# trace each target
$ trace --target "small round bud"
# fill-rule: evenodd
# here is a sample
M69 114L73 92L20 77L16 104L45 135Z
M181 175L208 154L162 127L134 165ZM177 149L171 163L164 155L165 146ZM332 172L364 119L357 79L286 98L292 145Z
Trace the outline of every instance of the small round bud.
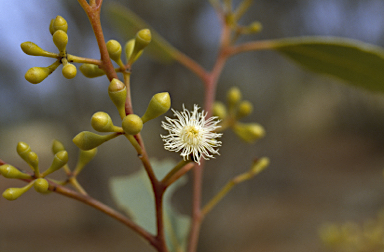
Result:
M80 150L79 158L78 159L75 169L73 173L75 177L76 176L79 174L86 164L87 164L94 158L97 153L97 148L95 148L90 150L84 151L86 150Z
M234 132L243 140L249 143L252 143L259 139L265 135L265 131L263 127L260 125L256 123L250 123L246 124L240 123L236 123L233 128Z
M61 30L67 33L68 27L67 21L62 17L61 16L57 16L56 18L51 20L50 26L49 29L51 34L53 35L56 31Z
M125 116L125 103L127 94L127 90L125 85L119 80L115 78L111 81L111 82L108 88L108 93L110 98L117 108L120 116L123 119Z
M107 135L99 135L91 132L85 131L84 131L76 135L73 139L73 141L77 147L78 146L81 150L89 150L93 149L97 147L103 143L118 136L118 134L114 133Z
M42 178L39 178L34 181L34 188L37 192L42 193L46 193L48 191L49 185L48 181L46 179Z
M80 66L80 70L84 76L88 78L92 78L99 77L105 75L105 72L96 65L92 64L85 63Z
M10 200L14 200L18 198L32 187L33 183L34 182L32 182L27 185L21 188L9 188L4 191L2 195L5 199Z
M31 176L27 174L22 172L13 166L8 164L7 164L0 166L0 174L7 178L24 179L31 179Z
M51 147L53 154L59 153L57 152L61 151L65 150L65 148L63 144L59 141L58 140L54 140L52 144L52 149Z
M60 52L65 52L66 46L68 42L68 36L65 32L61 30L57 30L53 35L53 41L56 46Z
M91 120L91 124L94 129L99 132L122 132L122 129L118 127L114 126L111 118L107 113L103 112L97 112L92 116Z
M42 177L44 177L48 175L63 167L68 161L68 155L67 151L64 150L57 152L55 155L51 165L47 170L42 173Z
M109 40L106 45L107 47L108 52L110 57L113 61L117 62L117 63L121 61L121 58L122 48L119 42L115 40Z
M31 153L31 149L30 147L27 143L23 142L19 142L17 145L17 152L22 159L27 162L28 160L28 155L30 151Z
M227 99L229 107L232 108L240 101L242 96L240 91L239 88L235 87L232 87L227 93Z
M75 77L77 73L77 69L76 68L73 64L69 63L68 63L64 65L62 69L62 73L65 78L70 79L74 78Z
M58 57L58 54L52 53L44 50L35 44L36 43L30 42L29 41L21 44L21 48L25 54L26 53L27 55L36 56L52 57L54 58Z
M248 27L248 32L251 33L256 33L261 32L262 28L262 24L260 22L254 21L256 22L252 22Z
M226 108L224 104L221 102L216 101L215 103L214 101L213 108L213 116L216 116L221 120L225 118L226 118L227 114Z
M138 116L134 114L129 114L123 119L122 123L122 127L125 133L126 134L130 135L134 135L139 134L143 127L143 122L141 118Z
M171 101L170 96L168 92L162 92L164 93L159 93L153 96L149 104L145 113L141 118L143 122L144 123L157 117L165 113L169 110L171 105Z
M50 73L49 69L45 67L32 67L26 72L25 77L26 80L33 84L37 84L41 82L46 78L47 78Z
M241 101L239 105L236 114L236 118L239 119L244 117L247 116L252 113L253 109L253 106L251 102L247 101Z

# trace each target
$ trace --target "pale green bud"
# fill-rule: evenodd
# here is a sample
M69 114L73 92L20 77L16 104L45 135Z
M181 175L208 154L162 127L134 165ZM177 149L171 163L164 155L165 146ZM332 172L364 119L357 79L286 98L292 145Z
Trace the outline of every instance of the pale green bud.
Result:
M151 33L149 29L142 29L136 34L134 46L133 50L128 61L129 64L131 64L137 60L140 55L139 55L142 51L151 41Z
M125 103L127 94L127 90L126 87L123 82L115 78L111 81L111 82L108 88L108 93L110 98L115 105L118 110L120 117L123 118L125 117Z
M242 96L240 91L238 87L232 87L227 93L227 101L230 108L232 108L240 101Z
M103 143L118 136L118 134L114 133L107 135L99 135L88 131L84 131L76 135L73 139L73 141L77 147L78 146L81 150L89 150L93 149L97 147Z
M76 68L73 64L69 63L68 63L64 65L62 69L62 73L65 78L70 79L74 78L75 77L77 73L77 69Z
M130 58L132 54L134 47L135 43L135 39L132 39L130 40L126 43L124 49L127 62Z
M33 183L29 183L29 184L21 188L9 188L4 191L2 195L5 199L10 200L14 200L18 198L23 194L29 190L32 187Z
M52 144L52 149L51 147L53 154L59 153L57 152L61 151L65 150L65 148L63 144L59 141L58 140L54 140Z
M31 153L31 149L30 147L27 143L23 142L19 142L17 145L17 152L22 159L27 162L28 162L28 155L30 151Z
M84 76L88 78L92 78L99 77L105 75L105 72L96 65L92 64L85 63L80 66L80 70Z
M37 192L41 193L45 193L47 192L49 187L49 183L46 179L42 178L39 178L34 181L34 188Z
M262 28L263 28L261 23L257 21L253 22L249 25L247 30L248 30L249 33L257 33L261 32Z
M35 43L29 41L21 44L21 48L25 54L26 53L27 55L36 56L52 57L54 58L58 57L58 54L57 54L50 52L44 50L35 44Z
M241 101L239 105L236 112L236 118L239 119L243 118L243 117L247 116L252 113L253 109L253 106L251 102L247 101Z
M67 33L68 27L67 21L62 17L61 16L57 16L56 18L51 20L49 29L51 34L53 35L56 31L61 30Z
M214 101L213 108L213 116L217 116L220 120L223 120L227 115L227 111L225 105L221 102L216 101L215 103Z
M260 159L259 159L254 162L253 163L251 169L252 173L255 175L259 173L265 169L269 164L270 162L269 158L264 157Z
M68 161L68 155L67 151L63 150L58 152L57 152L54 157L51 165L47 170L42 173L42 177L44 177L50 174L63 167Z
M111 118L107 113L103 112L97 112L92 116L91 120L91 124L94 129L99 132L121 132L123 131L120 127L114 126Z
M97 153L97 148L95 148L90 150L84 151L86 150L80 150L79 158L78 159L74 173L75 176L79 174L80 172L84 167L87 164L94 158Z
M167 112L170 108L171 104L171 100L168 92L162 92L164 93L159 93L153 96L149 104L145 113L141 118L143 123L144 123L157 117Z
M32 151L28 153L27 160L28 158L27 162L31 167L34 172L35 170L35 173L38 173L39 168L38 170L39 161L38 156L34 151L33 153Z
M48 67L33 67L28 70L25 75L25 79L28 81L33 84L37 84L41 82L51 74L60 64L60 63L61 62L57 61Z
M53 35L53 41L56 46L60 52L65 52L67 43L68 43L68 36L65 32L61 30L57 30Z
M139 134L143 127L143 122L141 118L137 115L133 114L129 114L123 119L122 123L122 127L125 133L126 134L130 135L134 135Z
M0 167L0 174L4 176L6 178L23 179L29 179L33 178L31 176L27 174L22 172L13 166L8 164L6 164L1 166Z
M252 143L259 139L265 135L265 131L263 127L260 125L256 123L236 123L233 127L234 132L242 139L248 143Z
M122 48L119 42L115 40L109 40L106 44L106 45L110 58L117 63L118 63L122 60L121 59Z

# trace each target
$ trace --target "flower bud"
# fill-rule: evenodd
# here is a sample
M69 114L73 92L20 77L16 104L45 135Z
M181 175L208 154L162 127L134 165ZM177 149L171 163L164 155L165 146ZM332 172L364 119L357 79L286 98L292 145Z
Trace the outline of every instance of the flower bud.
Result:
M41 174L42 176L43 177L44 177L50 174L63 167L68 161L68 155L67 151L63 150L58 152L55 155L51 165L48 169Z
M131 54L128 62L131 64L137 59L139 55L142 51L151 41L151 33L149 29L141 29L136 35L135 39L134 48L132 54Z
M240 101L242 96L240 91L239 88L235 87L232 87L227 93L227 101L230 108L232 108Z
M260 22L256 21L254 22L253 22L246 28L248 28L247 31L249 33L257 33L261 32L262 28L262 24Z
M115 78L111 81L111 82L108 88L108 93L110 98L117 108L120 116L123 119L125 116L125 103L127 94L127 90L126 87L123 82Z
M69 63L68 63L64 65L62 69L62 73L65 78L70 79L74 78L75 77L77 73L77 69L76 68L73 64Z
M58 54L52 53L44 50L35 44L35 43L29 41L21 44L21 48L25 54L33 56L37 56L52 57L54 58L58 57Z
M49 183L46 179L42 178L39 178L34 181L34 187L37 192L41 193L45 193L47 192L49 187Z
M97 153L97 148L95 148L90 150L84 151L86 150L80 150L79 158L78 159L74 172L73 171L74 176L77 176L84 167L87 164L94 158Z
M252 165L251 170L254 175L258 174L259 173L265 169L269 164L270 162L269 158L264 157L264 158L259 159L255 161Z
M109 40L106 44L106 45L110 58L117 63L121 62L121 58L122 48L119 42L115 40Z
M27 143L23 142L19 142L17 145L17 152L22 159L27 162L28 162L28 155L30 151L31 153L31 149L30 147Z
M73 141L77 147L78 146L81 150L89 150L93 149L97 147L103 143L118 136L118 134L114 133L107 135L99 135L88 131L84 131L76 135L73 139Z
M14 200L18 198L32 187L33 183L34 182L32 182L27 185L21 188L9 188L4 191L2 195L5 199L10 200Z
M67 22L63 17L59 16L55 17L57 18L51 20L50 26L49 29L51 34L53 35L56 31L61 30L67 33L68 26Z
M91 124L94 129L99 132L122 132L122 130L120 127L114 126L111 118L107 113L103 112L97 112L92 116L91 120Z
M239 119L244 117L247 116L252 113L253 109L253 106L251 102L247 101L241 101L236 112L236 118Z
M130 135L134 135L139 134L143 127L143 122L141 118L138 116L134 114L129 114L123 119L122 123L122 127L125 133L126 134Z
M124 50L127 62L129 60L132 54L134 48L135 42L135 40L133 39L129 40L125 45Z
M54 140L52 144L52 149L51 147L53 154L59 153L57 152L61 151L65 150L65 148L63 144L59 141L58 140Z
M141 118L143 123L144 123L157 117L167 112L170 108L171 104L171 100L168 92L162 92L164 93L159 93L153 96L149 103L149 104L145 113Z
M99 77L105 75L105 72L96 65L92 64L85 63L80 66L80 70L84 76L88 78L92 78Z
M39 168L38 166L39 162L38 155L34 152L30 151L32 152L29 152L27 158L27 162L30 166L34 172L38 174L39 172Z
M60 52L65 52L67 43L68 43L68 36L65 32L61 30L57 30L53 35L53 41L56 46Z
M29 179L33 178L31 176L27 174L22 172L13 166L8 164L6 164L1 166L0 167L0 174L4 176L6 178L24 179Z
M241 123L236 123L233 128L234 132L243 140L249 143L253 143L254 142L265 135L265 131L263 127L260 125L256 123L249 123L245 124Z
M41 82L51 74L60 64L60 63L61 62L57 61L48 67L33 67L28 70L25 75L25 79L28 81L33 84L37 84Z
M227 113L225 105L221 102L216 101L215 103L214 101L213 108L213 116L217 116L220 120L223 120L225 117L226 119Z

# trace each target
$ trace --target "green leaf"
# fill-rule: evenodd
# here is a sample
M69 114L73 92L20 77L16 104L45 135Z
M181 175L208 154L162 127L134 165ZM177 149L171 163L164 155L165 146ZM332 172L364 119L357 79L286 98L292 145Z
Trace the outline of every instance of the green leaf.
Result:
M359 87L372 91L379 92L384 92L384 48L369 44L359 41L345 38L329 37L303 37L301 38L291 38L283 39L272 42L272 48L293 60L300 65L308 69L316 72L333 76L348 82L353 85Z
M113 177L110 181L110 186L113 197L118 206L129 214L134 221L152 234L156 234L156 225L154 196L149 179L143 167L139 171L129 176ZM181 186L186 183L186 177L184 176L171 185L166 191L164 195L164 221L167 243L168 247L171 252L180 252L185 251L187 243L187 238L190 225L190 217L179 213L172 207L171 200L173 193ZM150 160L157 177L162 179L176 164L173 160L168 160L160 161Z
M126 41L127 41L133 38L139 30L148 28L151 32L152 37L152 41L144 51L148 52L157 59L161 61L166 63L170 62L174 60L174 56L177 49L172 46L151 27L143 20L137 15L126 7L117 3L106 3L103 8L116 31L120 33Z

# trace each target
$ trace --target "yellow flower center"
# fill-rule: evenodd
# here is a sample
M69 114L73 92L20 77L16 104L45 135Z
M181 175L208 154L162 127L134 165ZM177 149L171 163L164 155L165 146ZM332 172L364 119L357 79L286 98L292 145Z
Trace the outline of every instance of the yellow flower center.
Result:
M187 126L183 129L182 136L182 140L188 144L195 145L201 139L201 135L199 129L198 129L194 126Z

